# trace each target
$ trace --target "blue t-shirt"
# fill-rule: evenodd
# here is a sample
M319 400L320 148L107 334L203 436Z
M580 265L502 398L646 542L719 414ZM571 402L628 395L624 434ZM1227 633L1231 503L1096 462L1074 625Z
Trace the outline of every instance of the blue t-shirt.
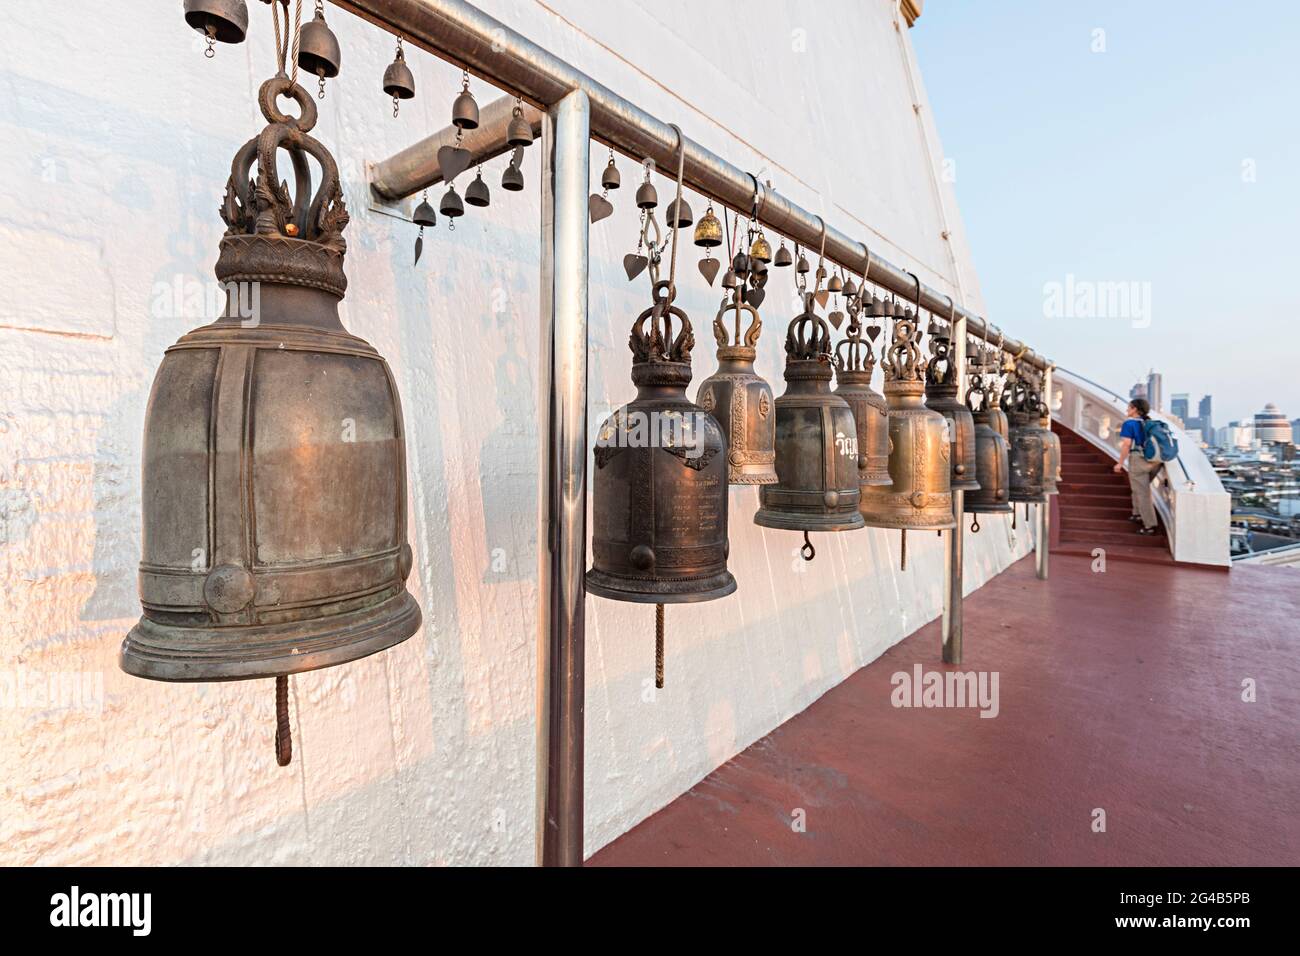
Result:
M1120 435L1121 439L1126 438L1131 439L1133 443L1132 448L1139 451L1143 448L1145 441L1145 428L1142 419L1129 418L1125 420L1122 426Z

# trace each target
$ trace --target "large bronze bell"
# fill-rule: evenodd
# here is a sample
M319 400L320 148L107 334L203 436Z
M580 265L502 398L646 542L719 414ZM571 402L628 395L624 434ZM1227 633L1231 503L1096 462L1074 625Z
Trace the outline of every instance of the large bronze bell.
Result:
M237 45L245 39L249 17L245 0L185 0L183 7L185 20L194 29L213 41Z
M633 354L632 377L638 396L605 421L598 432L593 481L593 565L585 577L588 592L615 600L657 604L656 685L663 687L663 604L713 600L736 590L736 581L727 568L727 480L724 433L712 416L688 400L685 391L692 377L690 359L693 337L689 318L672 303L673 289L667 280L654 284L654 304L636 319L629 340Z
M852 411L845 400L831 391L831 335L827 321L815 313L813 293L805 294L804 309L789 325L786 342L785 393L776 400L776 484L765 485L760 492L761 506L753 520L760 526L805 532L804 556L810 559L814 551L807 541L807 532L853 530L864 526L858 508L860 496L857 431Z
M422 612L404 585L413 563L407 533L405 446L401 409L391 370L374 348L342 327L337 309L346 287L343 230L349 222L334 158L309 132L317 117L315 103L282 73L262 85L258 100L270 124L236 153L221 212L226 226L215 275L229 290L225 316L184 336L166 352L150 393L143 442L143 552L138 579L143 616L121 644L120 667L132 675L166 681L216 681L277 677L277 754L281 764L289 762L287 675L351 661L403 642L419 628ZM280 149L289 153L296 185L291 198L275 165ZM298 119L279 112L275 98L296 98L302 111ZM319 164L322 182L313 194L309 156Z
M1008 415L1010 426L1009 451L1009 497L1013 503L1041 503L1046 501L1045 473L1048 463L1047 435L1052 434L1040 425L1037 396L1023 378L1008 381L1002 397L1002 406Z
M959 384L956 375L956 364L952 355L951 326L943 327L936 322L931 332L931 357L927 365L925 395L927 407L938 412L948 420L948 429L951 441L951 491L971 491L980 488L976 473L974 422L970 410L958 397Z
M924 405L925 365L917 343L919 336L914 314L905 313L893 321L891 344L882 362L885 375L884 393L889 407L890 471L891 485L863 488L861 510L867 524L871 526L906 530L941 530L955 527L951 488L950 458L951 450L947 423L943 416Z
M775 465L776 412L771 387L755 372L756 347L762 326L757 310L743 300L743 290L735 289L729 300L725 297L713 324L719 365L717 371L701 383L695 403L716 418L726 439L728 483L744 485L766 485L778 482ZM734 322L734 341L728 331L725 319L729 312ZM741 330L746 313L751 317L748 329Z
M1039 426L1043 430L1046 461L1044 467L1044 488L1047 495L1059 494L1058 483L1061 479L1061 442L1059 436L1051 430L1050 411L1046 401L1039 401Z
M888 408L885 398L870 386L876 360L869 337L864 340L860 317L864 313L869 323L875 316L873 305L869 300L864 309L856 299L851 299L849 306L851 320L846 332L846 338L837 344L834 363L837 386L834 392L848 403L853 413L858 441L859 463L859 485L863 487L892 485L888 464L890 446ZM877 333L879 327L870 326Z
M971 377L966 396L967 405L973 413L976 468L979 488L965 493L963 501L963 512L976 514L997 513L1012 513L1009 493L1009 462L1007 441L997 430L994 424L994 413L1002 415L991 400L991 391L981 367ZM971 530L978 530L978 522Z

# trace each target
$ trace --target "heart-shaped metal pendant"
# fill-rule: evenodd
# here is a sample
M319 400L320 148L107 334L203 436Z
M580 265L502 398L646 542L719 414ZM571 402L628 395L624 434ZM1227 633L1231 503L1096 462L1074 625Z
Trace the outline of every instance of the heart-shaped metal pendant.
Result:
M422 236L417 236L414 249L414 264L418 264L423 250L423 241Z
M827 317L832 326L837 330L840 328L844 320L845 316L843 312L838 310L836 310L829 313Z
M824 308L829 300L829 292L826 290L822 290L815 293L815 299L820 307Z
M713 286L717 277L720 267L720 260L710 258L700 259L698 266L699 270L710 286Z
M865 328L865 332L872 341L875 341L881 332L881 326L877 325L873 325Z
M761 304L765 297L765 290L761 288L750 288L745 293L745 301L751 306L757 309Z
M449 146L442 146L437 153L440 174L443 181L449 184L470 165L471 155L467 149Z
M648 257L636 254L628 254L624 256L623 265L629 281L635 279L648 265Z
M611 215L613 211L613 207L611 203L602 196L594 193L589 197L589 220L593 224Z

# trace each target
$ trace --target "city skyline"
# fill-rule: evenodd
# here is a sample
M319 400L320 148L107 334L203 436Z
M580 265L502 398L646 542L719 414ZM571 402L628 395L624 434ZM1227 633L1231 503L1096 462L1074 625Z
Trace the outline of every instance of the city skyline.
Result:
M1121 394L1153 368L1163 373L1165 393L1213 394L1217 421L1249 420L1270 401L1290 415L1300 414L1300 379L1291 367L1298 351L1289 320L1300 302L1282 278L1291 275L1291 213L1300 206L1300 179L1292 175L1300 154L1288 117L1299 92L1290 39L1300 31L1300 7L1278 2L1256 3L1246 19L1215 3L1129 5L1100 1L1084 7L1027 3L943 5L929 15L913 36L945 158L945 175L952 179L990 320L1034 343L1061 366L1082 373Z

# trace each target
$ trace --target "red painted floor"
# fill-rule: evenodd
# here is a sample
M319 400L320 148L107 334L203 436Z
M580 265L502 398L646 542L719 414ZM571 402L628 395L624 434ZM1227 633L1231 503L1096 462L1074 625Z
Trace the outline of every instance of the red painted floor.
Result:
M952 671L998 671L1000 713L989 720L973 709L908 709L891 707L891 674L940 668L938 622L922 629L701 781L697 786L596 854L588 865L1297 865L1300 855L1300 574L1293 569L1240 567L1229 572L1115 561L1104 574L1092 573L1089 558L1053 555L1050 581L1039 582L1028 557L966 599L966 662ZM1242 681L1256 681L1257 702L1242 702ZM1105 810L1106 832L1093 832L1095 808ZM791 827L796 809L805 811L806 833Z

